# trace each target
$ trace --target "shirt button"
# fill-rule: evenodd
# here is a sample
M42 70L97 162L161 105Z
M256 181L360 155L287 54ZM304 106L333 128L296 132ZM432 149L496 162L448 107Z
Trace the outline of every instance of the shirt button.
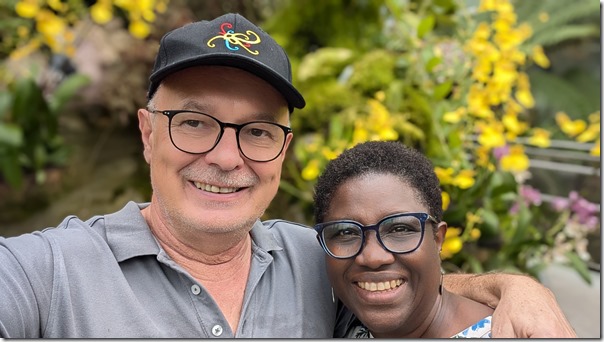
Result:
M196 284L195 284L191 286L191 290L194 295L196 295L200 294L201 290L199 286Z
M221 335L223 332L223 328L219 325L214 325L212 328L212 334L217 337Z

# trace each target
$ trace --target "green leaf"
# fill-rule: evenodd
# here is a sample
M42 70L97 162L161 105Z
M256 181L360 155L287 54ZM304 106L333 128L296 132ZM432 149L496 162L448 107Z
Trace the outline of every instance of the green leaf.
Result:
M88 76L81 74L73 74L68 77L61 82L55 90L49 102L49 107L53 113L57 113L62 110L63 106L84 86L90 83L90 79Z
M574 253L572 252L567 252L565 255L568 259L570 262L572 267L576 270L583 280L584 280L589 284L591 284L591 275L587 266L585 262Z
M467 261L470 267L470 273L476 273L476 274L485 272L481 262L475 257L471 255L467 255Z
M338 140L342 138L343 136L344 126L341 117L337 116L334 116L330 122L329 133L329 140L334 139Z
M17 154L13 151L8 151L10 152L0 155L0 170L2 173L2 175L8 184L13 188L20 189L23 183L23 176L19 161Z
M575 39L584 39L588 37L598 37L599 39L600 30L599 26L592 24L579 24L577 25L570 25L556 28L555 30L542 31L532 37L532 38L527 44L533 45L552 46L567 41Z
M33 123L45 122L49 114L47 104L43 96L42 91L38 85L32 79L26 78L28 79L21 79L16 82L14 92L13 113L13 118L16 123L22 125L24 128L32 126Z
M286 181L282 180L279 185L280 190L286 192L300 200L305 201L310 203L313 201L312 196L313 195L308 192L302 191L292 184Z
M445 98L450 92L452 88L453 82L450 80L437 85L434 89L433 96L434 100L441 100Z
M447 11L451 10L455 8L455 4L453 0L434 0L434 4L437 6L442 8L444 10L442 11Z
M7 117L7 113L9 112L11 104L12 98L11 94L9 92L1 91L0 92L0 122L3 118Z
M8 123L0 123L0 144L6 144L10 146L17 147L23 145L23 133L20 127L16 125Z
M427 97L423 94L409 86L405 89L409 97L410 103L412 106L414 108L423 115L431 114L431 109L430 102L425 98Z
M490 185L491 190L490 195L491 198L496 198L506 193L515 192L516 190L516 182L512 174L508 172L497 172L497 171L492 174L490 181Z
M442 62L442 58L440 57L433 57L429 59L425 67L426 71L431 72L433 69L435 67L441 63Z
M491 237L497 235L499 232L499 224L500 224L498 216L492 211L487 209L484 209L481 216L483 222L481 225L481 231L484 237Z
M417 31L418 38L422 38L433 30L435 23L435 19L433 15L429 15L427 16L421 20L418 26Z
M527 234L530 226L530 222L532 218L532 214L526 205L520 203L519 209L516 229L512 238L511 242L509 243L512 247L520 244L527 238Z
M45 170L41 169L35 172L35 176L36 184L40 185L45 183L47 178L47 175Z

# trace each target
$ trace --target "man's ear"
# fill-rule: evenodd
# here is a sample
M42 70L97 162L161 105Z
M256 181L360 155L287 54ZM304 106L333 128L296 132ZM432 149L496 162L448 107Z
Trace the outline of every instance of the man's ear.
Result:
M285 156L287 151L290 144L293 139L293 132L287 135L289 136L286 136L286 139L284 147L282 153L283 159Z
M153 129L151 113L144 109L139 109L137 114L139 122L139 128L141 132L141 136L143 144L144 150L143 152L145 160L149 165L151 161L152 143L153 139L152 138Z

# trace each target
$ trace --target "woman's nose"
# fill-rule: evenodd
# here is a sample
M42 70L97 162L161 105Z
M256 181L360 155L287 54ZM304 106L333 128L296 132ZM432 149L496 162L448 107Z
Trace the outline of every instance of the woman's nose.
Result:
M366 233L364 243L361 251L355 258L355 262L356 264L375 269L385 265L393 263L395 259L393 254L384 248L384 247L378 240L376 233L377 232L371 231Z

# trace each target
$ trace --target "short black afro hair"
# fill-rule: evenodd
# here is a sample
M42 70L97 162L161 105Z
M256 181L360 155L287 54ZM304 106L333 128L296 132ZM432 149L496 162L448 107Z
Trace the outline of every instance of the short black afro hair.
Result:
M390 174L396 176L416 190L416 195L419 202L427 206L430 214L440 221L442 217L442 201L440 184L430 160L421 153L398 142L372 141L359 144L345 151L335 159L329 162L316 184L314 196L314 212L316 224L324 222L325 217L329 208L333 195L340 185L350 179L369 174Z

